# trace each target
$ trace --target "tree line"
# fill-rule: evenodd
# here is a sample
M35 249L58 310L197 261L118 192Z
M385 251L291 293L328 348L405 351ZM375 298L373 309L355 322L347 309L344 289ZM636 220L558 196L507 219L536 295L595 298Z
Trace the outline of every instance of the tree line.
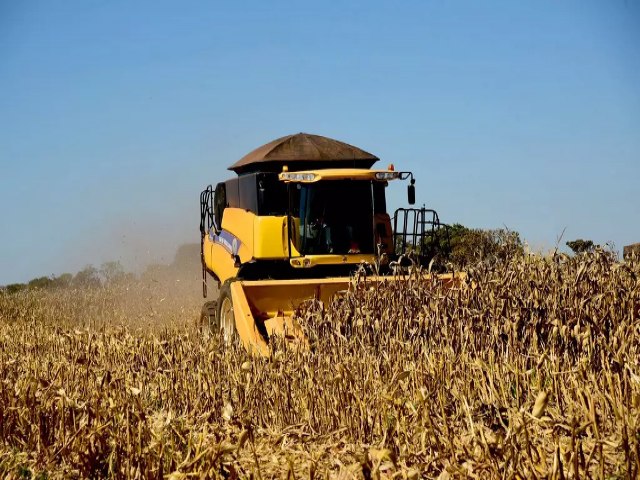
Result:
M507 228L491 229L470 228L458 223L447 227L429 240L424 248L428 252L435 254L440 267L452 266L458 269L462 269L479 262L494 262L505 261L516 256L525 255L525 246L518 232ZM601 247L590 240L577 239L570 241L566 241L566 245L574 255L592 252ZM420 247L415 249L419 251Z
M480 229L468 228L458 223L448 227L447 234L437 237L437 249L448 262L458 268L464 268L480 261L502 261L524 253L524 246L518 232L507 229ZM68 273L56 275L37 277L25 283L13 283L0 288L0 292L13 293L25 290L44 289L97 287L111 284L115 282L133 281L139 278L135 273L127 272L119 261L108 261L97 267L89 265L74 274ZM167 265L155 264L149 266L139 277L144 278L162 277L166 275L191 276L199 273L200 255L198 244L186 244L179 247L172 263ZM575 255L593 251L597 246L591 240L577 239L565 243Z
M168 264L151 264L139 275L127 271L119 261L110 261L102 263L99 267L88 265L75 274L67 273L56 275L37 277L25 283L13 283L0 288L0 292L14 293L26 290L44 289L97 287L124 282L132 282L140 279L145 280L152 280L168 276L180 278L185 278L199 274L200 258L200 249L199 244L185 244L179 247L172 262Z
M119 261L110 261L103 263L98 269L92 265L87 265L86 267L74 274L69 273L65 273L58 275L44 276L35 278L25 283L15 283L7 285L1 288L8 293L14 293L25 290L67 288L95 287L104 285L119 281L130 280L135 279L135 275L126 271Z

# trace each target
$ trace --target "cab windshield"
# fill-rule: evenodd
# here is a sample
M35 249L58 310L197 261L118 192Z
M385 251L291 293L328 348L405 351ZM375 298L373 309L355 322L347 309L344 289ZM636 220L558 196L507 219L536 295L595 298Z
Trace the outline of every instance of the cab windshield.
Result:
M375 207L374 203L375 191L382 189L382 199L384 199L384 187L377 182L358 180L336 180L307 184L290 184L290 200L291 240L297 251L303 255L316 254L374 254L374 232L373 228Z

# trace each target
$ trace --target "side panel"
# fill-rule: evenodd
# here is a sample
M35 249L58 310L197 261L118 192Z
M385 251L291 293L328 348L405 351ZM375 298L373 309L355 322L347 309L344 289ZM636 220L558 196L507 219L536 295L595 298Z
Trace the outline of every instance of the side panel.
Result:
M223 215L221 232L217 234L212 230L204 237L204 251L205 263L208 269L215 273L219 280L224 283L228 279L236 277L239 267L236 263L236 255L242 263L250 261L253 257L253 222L256 214L237 208L226 208Z
M245 262L249 261L253 258L254 236L254 220L257 216L252 212L237 208L226 208L224 212L222 223L222 229L236 238L234 246L234 238L229 238L233 252L233 253L239 255L241 262Z
M224 210L222 225L222 230L219 235L212 232L205 236L204 254L207 267L217 275L221 282L237 276L238 268L235 263L237 254L241 263L249 262L255 259L268 260L286 259L289 255L287 244L286 216L268 216L260 217L249 211L242 209L229 207Z
M287 239L287 232L286 228L287 220L287 216L263 216L265 217L256 216L254 219L254 248L253 255L255 259L281 259L288 258L289 253L286 245Z
M208 234L204 240L204 253L205 263L208 269L214 272L222 284L228 279L236 277L238 269L234 264L234 260L230 252L224 247L218 243L214 242Z

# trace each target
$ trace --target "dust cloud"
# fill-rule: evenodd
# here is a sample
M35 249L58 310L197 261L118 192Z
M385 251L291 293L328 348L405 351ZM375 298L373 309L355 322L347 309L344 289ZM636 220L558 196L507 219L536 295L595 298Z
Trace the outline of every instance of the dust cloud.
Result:
M79 271L89 264L99 269L103 263L116 261L121 264L126 275L125 286L120 285L113 293L110 302L112 308L133 323L158 323L195 321L205 300L202 295L202 273L200 257L200 234L198 230L198 219L194 220L192 215L163 220L153 219L137 220L121 219L104 223L94 231L72 243L64 258L66 271ZM217 289L215 283L209 278L209 300L215 297Z

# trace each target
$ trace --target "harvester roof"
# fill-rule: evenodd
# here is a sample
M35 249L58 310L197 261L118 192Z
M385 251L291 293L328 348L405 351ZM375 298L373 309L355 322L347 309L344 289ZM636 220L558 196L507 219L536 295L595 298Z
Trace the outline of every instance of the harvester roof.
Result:
M304 133L300 133L276 139L254 150L228 168L238 174L257 172L281 172L283 166L287 166L289 171L310 170L329 168L370 168L379 158L359 148L337 140L326 137Z

